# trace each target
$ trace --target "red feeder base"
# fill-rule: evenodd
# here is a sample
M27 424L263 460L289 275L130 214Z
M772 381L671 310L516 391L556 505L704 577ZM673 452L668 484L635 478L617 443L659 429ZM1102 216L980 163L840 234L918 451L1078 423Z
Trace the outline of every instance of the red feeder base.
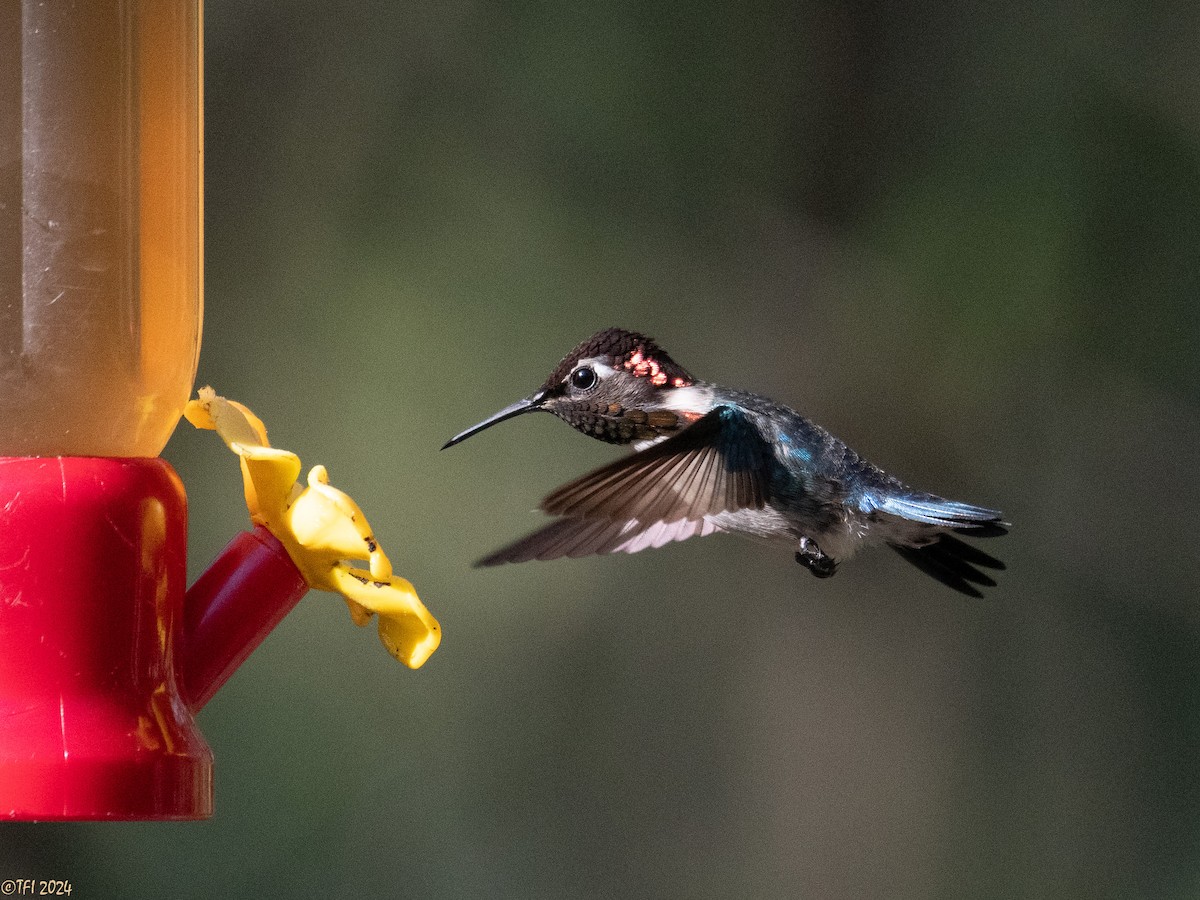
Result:
M179 477L163 459L0 458L0 819L197 819L212 815L212 756L177 688L174 656L180 635L186 577L186 498Z

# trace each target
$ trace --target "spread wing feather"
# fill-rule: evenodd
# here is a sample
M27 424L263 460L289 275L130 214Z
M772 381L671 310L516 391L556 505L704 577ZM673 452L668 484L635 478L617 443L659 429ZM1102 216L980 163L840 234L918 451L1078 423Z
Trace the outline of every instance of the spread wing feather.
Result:
M557 520L478 561L475 566L484 567L510 563L623 552L635 553L648 548L657 548L671 542L713 533L720 530L713 523L703 520L681 520L671 523L655 522L644 528L635 520L621 521L598 519L565 518Z
M709 518L720 513L746 508L761 509L768 500L772 450L743 411L724 405L713 410L680 433L649 448L599 468L551 492L542 503L543 511L561 518L482 559L476 565L489 566L505 563L622 552L629 553L722 530Z
M768 498L772 449L742 411L724 405L714 409L682 432L645 450L599 468L551 492L542 503L542 509L549 514L577 518L598 518L646 523L694 520L737 509L762 509Z

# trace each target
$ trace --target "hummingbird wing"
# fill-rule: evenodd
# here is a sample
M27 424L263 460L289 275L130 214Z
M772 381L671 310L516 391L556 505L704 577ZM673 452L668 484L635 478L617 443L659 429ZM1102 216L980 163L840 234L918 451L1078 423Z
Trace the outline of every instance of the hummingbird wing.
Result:
M474 563L479 567L493 566L508 562L521 562L623 552L631 554L650 547L656 548L670 542L713 533L720 529L708 520L681 520L671 523L655 522L644 528L637 520L618 520L566 518L557 520Z
M480 560L476 566L623 552L630 553L722 530L708 516L740 509L761 509L767 500L773 450L744 411L730 406L719 406L673 437L595 470L553 491L541 504L544 512L563 517Z
M635 521L645 527L655 523L702 522L706 516L734 510L763 508L768 498L773 449L744 411L732 406L718 406L679 433L644 450L597 469L553 491L541 502L542 509L549 514L579 519L599 519L624 523Z

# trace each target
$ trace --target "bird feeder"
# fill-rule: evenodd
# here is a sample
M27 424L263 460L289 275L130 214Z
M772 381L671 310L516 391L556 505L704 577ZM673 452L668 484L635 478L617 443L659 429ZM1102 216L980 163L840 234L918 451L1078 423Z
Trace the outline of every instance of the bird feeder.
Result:
M263 516L233 540L190 590L186 590L187 517L184 485L160 454L191 397L200 343L202 312L202 61L200 0L16 0L0 4L0 819L197 819L213 813L212 756L192 717L313 583ZM427 617L434 636L405 661L418 666L436 645L436 622ZM230 444L241 454L268 453L264 431L253 447ZM279 517L289 514L299 488L278 498Z

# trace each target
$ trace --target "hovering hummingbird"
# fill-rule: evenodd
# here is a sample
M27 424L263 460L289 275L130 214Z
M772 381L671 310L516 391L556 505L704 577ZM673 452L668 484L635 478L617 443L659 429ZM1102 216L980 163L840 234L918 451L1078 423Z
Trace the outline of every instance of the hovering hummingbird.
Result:
M860 547L883 543L930 576L967 595L982 596L977 586L996 586L981 568L1001 570L1004 563L954 536L991 537L1008 533L1000 511L955 501L913 489L862 458L839 439L791 409L763 397L697 380L648 337L615 328L598 332L567 354L537 391L450 439L442 450L504 420L535 410L550 412L584 434L609 443L630 444L636 452L557 488L542 501L541 508L558 519L477 562L480 566L621 552L632 553L693 537L725 532L781 543L794 550L796 560L818 577L828 577Z

